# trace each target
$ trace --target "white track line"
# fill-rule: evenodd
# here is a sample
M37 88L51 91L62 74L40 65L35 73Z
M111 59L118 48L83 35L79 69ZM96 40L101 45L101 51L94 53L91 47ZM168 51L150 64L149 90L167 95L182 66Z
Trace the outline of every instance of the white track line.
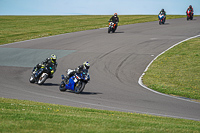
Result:
M161 55L165 53L167 51L171 49L177 45L178 45L183 42L187 41L194 38L200 37L200 35L196 35L196 36L191 37L177 43L172 46L166 50L161 53L152 60L146 68L142 75L140 77L138 81L138 82L142 87L155 93L158 94L174 98L183 100L191 102L198 103L200 104L200 102L193 101L189 99L185 99L180 97L173 96L158 92L149 88L143 84L142 79L142 78L145 74L145 73L153 62L154 61Z

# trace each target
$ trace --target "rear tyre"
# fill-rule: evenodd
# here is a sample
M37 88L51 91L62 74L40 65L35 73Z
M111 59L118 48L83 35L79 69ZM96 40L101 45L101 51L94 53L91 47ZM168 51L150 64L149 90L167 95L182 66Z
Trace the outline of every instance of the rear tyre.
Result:
M41 85L45 82L48 77L48 75L47 74L43 74L39 77L38 84Z
M115 31L115 29L113 27L112 33L116 32Z
M81 93L84 89L85 87L85 82L78 81L75 86L75 89L74 90L76 94L77 94Z

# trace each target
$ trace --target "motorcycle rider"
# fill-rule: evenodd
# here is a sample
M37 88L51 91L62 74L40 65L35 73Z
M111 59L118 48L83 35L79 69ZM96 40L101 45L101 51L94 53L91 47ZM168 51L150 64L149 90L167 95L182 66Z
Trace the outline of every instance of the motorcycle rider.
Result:
M190 11L191 9L192 18L193 16L193 8L191 4L187 9L186 11L186 15L188 10Z
M45 59L47 60L45 60L41 63L36 65L36 67L34 67L33 72L34 75L40 68L44 68L45 66L53 68L51 69L53 70L49 70L48 75L49 73L49 78L53 78L53 74L55 73L57 66L58 65L56 61L57 58L55 54L50 54L52 55L48 58Z
M160 13L158 15L162 14L160 15L164 14L164 23L166 19L166 13L164 9L161 9Z
M70 74L69 72L68 75L66 77L66 82L70 77L74 76L75 73L82 73L83 71L87 73L90 73L88 71L90 67L90 66L89 62L84 61L86 62L82 63L84 64L79 66L78 67L71 71L70 70ZM88 82L90 79L90 77L88 77Z
M119 16L118 18L117 13L114 13L114 16L111 17L108 22L112 22L111 21L115 24L116 24L116 26L115 30L116 30L118 25L119 20Z

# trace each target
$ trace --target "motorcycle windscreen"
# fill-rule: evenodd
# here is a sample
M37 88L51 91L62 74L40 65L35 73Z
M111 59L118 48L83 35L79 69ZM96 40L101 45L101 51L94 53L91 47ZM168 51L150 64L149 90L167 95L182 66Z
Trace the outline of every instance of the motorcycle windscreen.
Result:
M159 15L159 19L163 19L164 16L163 15Z

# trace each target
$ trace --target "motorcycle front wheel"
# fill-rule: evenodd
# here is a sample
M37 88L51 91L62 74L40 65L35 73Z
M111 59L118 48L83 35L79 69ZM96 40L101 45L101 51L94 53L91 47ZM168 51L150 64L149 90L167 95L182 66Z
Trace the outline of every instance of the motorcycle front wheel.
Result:
M65 85L64 81L62 81L59 87L59 90L62 91L66 91Z
M108 31L109 34L111 30L111 29L109 26Z
M84 90L85 86L86 83L84 82L78 81L75 86L74 90L76 94L78 94L82 92Z
M33 74L32 74L29 80L31 84L32 83L35 83L35 79Z
M159 25L161 25L161 21L159 19Z

